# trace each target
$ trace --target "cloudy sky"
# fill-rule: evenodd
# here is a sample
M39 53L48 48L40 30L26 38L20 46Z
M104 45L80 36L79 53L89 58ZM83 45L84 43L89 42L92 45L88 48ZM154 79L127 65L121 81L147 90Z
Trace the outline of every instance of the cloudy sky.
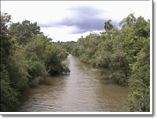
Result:
M142 16L146 19L150 19L151 17L151 2L149 1L11 1L1 1L1 11L5 13L9 13L12 17L12 21L15 22L20 22L26 19L31 21L32 22L37 22L40 27L41 27L41 31L46 35L47 35L53 39L53 41L77 41L78 37L85 36L91 32L96 32L98 33L104 30L103 27L105 19L106 20L111 19L113 24L117 27L118 27L119 22L130 13L134 13L135 17Z

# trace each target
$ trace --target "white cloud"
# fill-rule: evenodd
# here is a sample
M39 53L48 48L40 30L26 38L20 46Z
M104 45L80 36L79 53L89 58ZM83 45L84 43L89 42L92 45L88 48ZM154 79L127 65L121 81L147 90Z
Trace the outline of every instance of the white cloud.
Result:
M75 38L78 38L77 34L71 34L72 31L75 30L75 27L72 27L62 26L58 28L54 27L47 27L49 28L43 27L42 26L41 31L45 33L45 35L47 35L53 39L53 41L69 41L73 40L76 41L77 39Z
M68 8L74 7L85 6L91 7L102 10L103 12L99 17L103 18L104 20L107 19L111 19L114 21L118 21L118 22L128 15L130 13L134 13L136 17L141 16L145 17L146 19L150 19L151 15L151 1L1 1L1 11L9 14L12 15L12 21L15 22L22 21L26 19L30 20L32 22L37 22L41 24L47 24L62 20L62 19L70 17L70 16L74 14ZM78 29L76 28L71 26L67 27L65 26L61 26L63 27L49 27L41 28L41 30L46 34L44 35L48 35L54 39L54 41L59 41L57 40L64 41L77 40L82 35L86 35L87 33L88 32L81 34L72 34L72 31Z
M45 28L41 28L41 32L42 30L45 34L46 35L52 38L53 40L53 41L57 42L58 41L70 41L74 40L72 41L78 41L76 40L82 36L84 37L88 35L90 32L80 33L75 34L71 34L72 31L76 29L77 28L71 27L66 27L64 26L59 28L51 27ZM97 33L98 33L103 31L91 31Z

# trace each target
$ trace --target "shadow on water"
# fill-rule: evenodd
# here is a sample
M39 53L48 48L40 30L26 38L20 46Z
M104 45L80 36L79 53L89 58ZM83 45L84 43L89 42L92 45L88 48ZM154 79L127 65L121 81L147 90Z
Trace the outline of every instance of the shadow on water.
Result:
M40 112L38 111L47 112L61 112L68 111L72 112L73 111L77 112L104 111L108 112L109 111L124 111L122 112L128 111L127 106L127 101L128 89L111 83L110 84L106 83L106 81L101 79L101 71L90 66L80 62L79 59L71 55L69 55L67 61L68 66L70 70L71 71L69 75L59 76L53 77L49 77L49 85L40 85L36 88L30 89L30 90L26 92L23 103L22 104L17 111L28 112Z

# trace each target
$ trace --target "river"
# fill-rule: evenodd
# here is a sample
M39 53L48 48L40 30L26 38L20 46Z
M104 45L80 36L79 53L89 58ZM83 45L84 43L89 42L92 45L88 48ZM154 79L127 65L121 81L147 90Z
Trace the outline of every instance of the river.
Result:
M69 75L59 76L49 78L49 85L39 85L38 87L28 90L24 95L24 99L20 107L18 107L18 111L21 112L75 112L90 112L92 111L97 112L95 111L102 112L124 112L128 111L127 101L128 89L129 88L119 86L115 84L110 83L106 83L106 80L101 79L100 76L100 70L94 68L79 61L79 59L71 55L69 55L67 59L67 63L71 72L70 73Z

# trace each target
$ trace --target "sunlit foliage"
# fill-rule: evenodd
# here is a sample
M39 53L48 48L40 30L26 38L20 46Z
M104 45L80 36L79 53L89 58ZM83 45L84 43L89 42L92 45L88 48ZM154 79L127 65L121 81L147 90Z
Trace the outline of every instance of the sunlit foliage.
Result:
M71 52L72 52L72 54L77 56L84 62L91 64L95 67L101 68L105 70L108 69L111 73L109 77L108 75L108 78L117 84L124 86L129 86L130 92L129 90L129 95L128 99L129 101L130 111L149 111L150 109L149 102L150 104L150 91L150 83L149 85L150 79L150 63L149 65L150 58L149 54L150 48L149 49L150 25L149 20L147 21L142 17L141 16L137 18L132 14L130 14L120 22L121 29L118 29L114 27L113 26L111 20L105 21L104 26L105 32L103 32L99 34L92 33L85 37L81 37L73 48Z
M52 42L52 39L51 39L46 36L41 32L40 31L40 27L36 24L38 23L31 23L30 21L26 20L20 23L20 22L16 23L12 23L10 22L11 18L11 16L7 14L2 13L0 18L1 33L0 35L1 39L0 56L1 54L0 75L1 73L0 81L1 85L0 90L1 90L0 111L13 111L16 105L20 103L19 99L22 94L22 92L31 87L37 86L37 85L45 80L48 75L53 75L58 74L65 73L69 70L66 65L62 63L66 58L68 54L66 52L63 48L61 50L60 46Z

